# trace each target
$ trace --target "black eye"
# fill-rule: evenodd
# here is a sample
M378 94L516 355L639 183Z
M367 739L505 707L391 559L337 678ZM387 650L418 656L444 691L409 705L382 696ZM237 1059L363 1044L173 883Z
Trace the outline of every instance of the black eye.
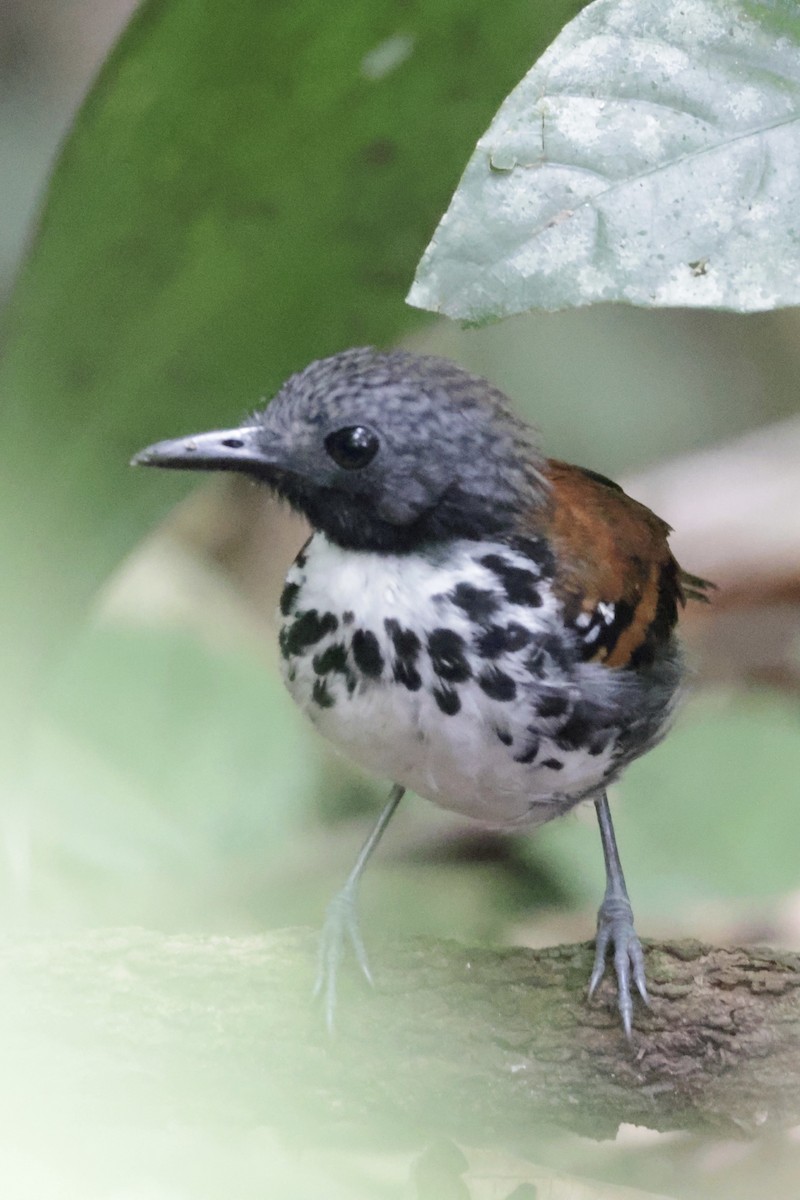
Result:
M365 427L357 425L340 429L328 435L325 439L325 448L332 459L341 467L347 469L356 469L365 467L375 456L379 448L379 439L373 431Z

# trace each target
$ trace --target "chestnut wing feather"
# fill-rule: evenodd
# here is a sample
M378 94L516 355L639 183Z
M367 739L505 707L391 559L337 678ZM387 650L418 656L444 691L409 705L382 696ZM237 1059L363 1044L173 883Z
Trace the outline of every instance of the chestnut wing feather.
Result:
M627 495L618 485L591 471L555 460L548 460L547 471L552 497L545 532L555 551L556 570L554 584L564 606L564 616L580 637L585 659L613 667L633 668L647 665L669 643L680 609L688 599L706 599L712 585L681 570L668 545L670 526L645 506ZM541 512L530 519L541 522Z

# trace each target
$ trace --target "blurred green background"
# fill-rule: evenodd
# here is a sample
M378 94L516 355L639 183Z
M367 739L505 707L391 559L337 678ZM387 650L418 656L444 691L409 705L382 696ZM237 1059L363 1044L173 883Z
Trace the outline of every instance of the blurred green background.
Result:
M494 380L538 427L548 452L623 479L668 459L682 459L797 413L798 329L796 314L731 315L604 308L521 318L487 329L462 330L403 308L414 265L491 111L579 3L509 4L502 30L473 3L312 5L242 7L240 28L220 6L151 3L99 80L60 165L33 255L20 267L53 162L81 98L133 7L127 0L10 0L0 6L1 296L10 297L0 378L4 447L2 548L7 566L5 733L10 786L2 830L7 928L74 930L99 924L234 933L319 920L326 900L342 881L386 789L334 755L294 711L276 676L271 615L283 572L304 536L301 525L249 487L225 480L204 484L128 471L128 457L149 440L232 422L311 357L366 340L446 354ZM719 673L712 615L689 629L696 688L668 742L630 769L613 799L623 860L642 935L800 941L797 562L787 561L773 593L763 580L748 592L746 565L733 591L744 639L757 640L765 608L779 601L786 621L778 671ZM409 932L536 944L589 938L602 888L602 858L591 812L580 812L526 840L494 837L410 798L387 838L363 888L367 938ZM694 538L687 569L707 574L702 538Z

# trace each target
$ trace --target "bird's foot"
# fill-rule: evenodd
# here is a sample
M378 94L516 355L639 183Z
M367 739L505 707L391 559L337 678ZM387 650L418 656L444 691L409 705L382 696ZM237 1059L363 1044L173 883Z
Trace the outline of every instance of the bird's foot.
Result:
M613 946L614 967L617 980L618 1008L626 1037L630 1042L632 1035L633 1000L631 993L631 977L641 998L646 1005L650 1003L646 984L644 958L642 947L635 930L632 908L627 898L617 895L605 896L598 912L598 916L594 963L588 990L589 999L593 996L605 972L606 958L609 947Z
M373 985L373 979L360 930L355 889L345 886L331 901L327 907L319 944L317 973L313 995L323 1003L326 1023L329 1032L333 1033L337 994L337 981L339 968L349 945L363 974L369 983Z

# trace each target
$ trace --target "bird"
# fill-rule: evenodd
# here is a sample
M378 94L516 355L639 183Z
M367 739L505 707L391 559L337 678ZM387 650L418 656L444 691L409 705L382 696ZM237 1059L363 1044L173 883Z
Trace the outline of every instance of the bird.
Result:
M281 672L290 695L323 736L365 769L392 782L389 798L345 883L327 908L321 936L316 988L332 1030L341 963L351 954L370 983L373 978L358 919L358 889L364 869L407 790L495 830L529 830L591 800L597 813L607 883L598 914L588 998L592 998L613 956L618 1013L626 1038L632 1038L635 993L649 1004L643 948L637 935L606 793L628 764L658 743L670 726L686 676L675 624L688 599L707 600L712 584L680 569L670 549L668 524L600 473L544 456L532 427L516 415L508 398L488 381L443 358L359 346L313 362L284 382L273 399L235 427L158 442L135 455L132 464L182 470L238 472L260 483L306 518L313 532L288 571L279 604Z

